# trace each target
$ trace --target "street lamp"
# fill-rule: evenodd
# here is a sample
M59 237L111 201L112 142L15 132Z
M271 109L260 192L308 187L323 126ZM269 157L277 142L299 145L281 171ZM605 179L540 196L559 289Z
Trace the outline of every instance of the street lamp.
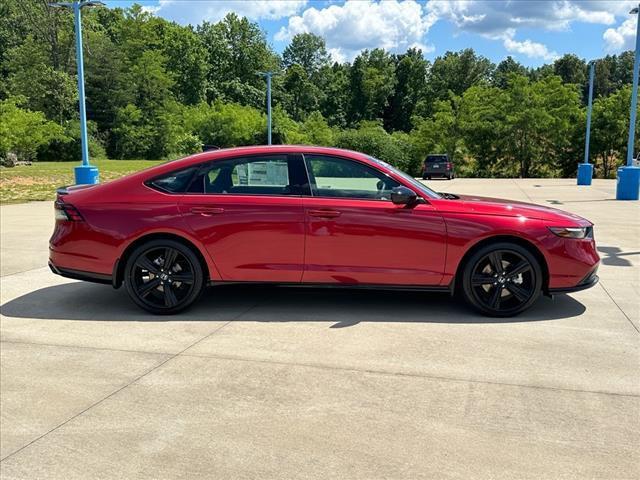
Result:
M98 168L89 164L88 138L87 133L84 82L83 49L82 40L81 10L83 7L105 5L101 1L95 0L74 0L70 2L49 3L49 6L59 8L65 7L73 9L74 15L75 32L76 42L76 53L79 97L79 105L81 137L82 164L74 168L76 184L94 184L98 183Z
M640 50L640 6L631 10L629 13L638 16L637 26L635 54L633 77L633 81L630 112L630 118L626 166L622 167L618 169L618 174L616 194L616 199L621 200L638 200L640 192L640 167L633 166L634 143L637 103Z
M591 119L592 108L593 88L595 66L595 62L590 62L589 87L588 100L586 133L584 162L578 166L577 181L577 185L591 185L592 181L593 165L589 163L589 151Z
M267 81L267 118L267 144L270 145L272 144L272 126L271 103L271 80L274 75L278 75L279 73L271 71L264 72L257 72L256 75L265 77Z

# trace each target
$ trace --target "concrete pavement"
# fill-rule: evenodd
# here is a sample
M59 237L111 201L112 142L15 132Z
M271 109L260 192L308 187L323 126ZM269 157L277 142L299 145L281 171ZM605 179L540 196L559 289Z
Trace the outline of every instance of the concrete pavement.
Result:
M504 197L555 206L586 216L596 224L596 238L603 257L601 284L591 290L542 300L524 315L504 322L479 316L446 296L417 293L242 287L212 288L195 308L177 317L153 317L136 308L121 290L54 277L45 266L53 214L50 202L0 207L2 232L0 426L0 476L4 478L411 478L636 478L640 477L640 208L638 202L615 202L615 182L596 180L592 187L577 187L574 180L458 180L428 182L435 190Z

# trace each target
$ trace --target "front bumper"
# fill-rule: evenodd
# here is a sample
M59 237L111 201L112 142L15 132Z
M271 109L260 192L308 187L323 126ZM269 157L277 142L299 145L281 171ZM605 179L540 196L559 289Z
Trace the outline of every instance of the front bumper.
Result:
M597 272L598 267L596 266L581 282L574 286L570 287L553 288L549 289L549 294L571 293L580 291L588 289L594 286L598 283L599 279Z

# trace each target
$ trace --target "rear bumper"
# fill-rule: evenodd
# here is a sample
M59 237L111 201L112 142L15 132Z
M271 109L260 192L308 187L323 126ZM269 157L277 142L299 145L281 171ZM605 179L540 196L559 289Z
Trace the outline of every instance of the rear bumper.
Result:
M55 266L52 262L48 262L49 267L53 273L64 277L74 279L104 284L112 285L112 276L104 274L71 269Z

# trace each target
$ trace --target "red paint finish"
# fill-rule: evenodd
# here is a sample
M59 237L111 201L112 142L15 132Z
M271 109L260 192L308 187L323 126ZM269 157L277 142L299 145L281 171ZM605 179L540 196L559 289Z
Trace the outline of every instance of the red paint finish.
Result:
M599 259L593 239L576 240L557 237L548 230L550 226L571 227L592 225L586 219L556 209L511 201L469 196L452 199L431 197L393 170L363 154L336 149L304 146L263 146L212 151L166 163L108 183L74 190L59 196L59 200L75 206L84 218L82 223L58 219L50 243L50 262L57 267L112 276L116 263L133 243L149 235L168 234L182 238L200 252L207 265L209 281L250 281L444 286L451 284L466 253L479 243L506 236L515 237L529 244L538 251L549 273L548 288L568 288L576 285L597 266ZM300 195L257 195L218 193L166 193L146 185L149 180L186 168L225 159L267 154L312 154L338 157L369 165L416 192L422 202L412 207L398 206L387 200L313 197L303 189Z

